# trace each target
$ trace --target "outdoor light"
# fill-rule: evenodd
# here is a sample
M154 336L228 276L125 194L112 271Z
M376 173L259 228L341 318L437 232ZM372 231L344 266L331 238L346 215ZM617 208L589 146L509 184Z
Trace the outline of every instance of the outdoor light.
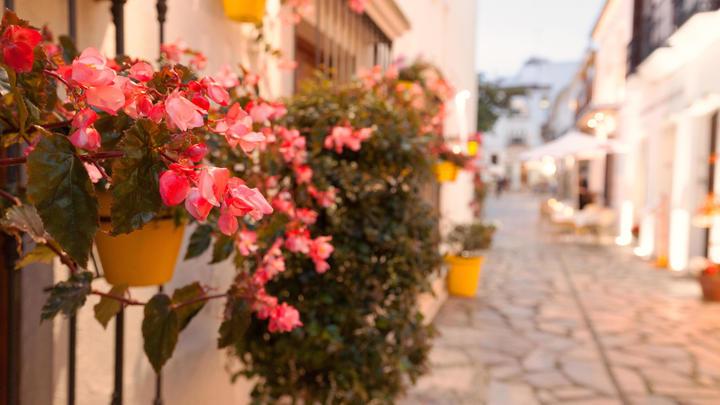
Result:
M621 246L625 246L629 245L632 241L632 228L633 210L633 206L631 201L623 201L621 205L620 220L620 235L616 239L616 244Z
M670 268L675 271L680 271L686 268L688 262L689 246L689 235L690 215L686 210L680 209L675 209L671 212L670 235L670 240L669 263Z
M589 128L596 128L597 126L597 121L594 119L590 119L587 124Z
M557 168L555 162L553 158L549 156L543 156L542 161L541 172L546 176L551 176L555 174L557 170Z

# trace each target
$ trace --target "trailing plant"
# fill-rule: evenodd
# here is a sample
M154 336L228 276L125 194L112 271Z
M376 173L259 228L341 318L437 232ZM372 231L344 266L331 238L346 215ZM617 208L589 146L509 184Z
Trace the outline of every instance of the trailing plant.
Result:
M261 321L251 320L245 341L231 350L245 363L237 376L260 377L253 391L256 403L276 403L284 396L310 403L364 404L369 403L389 403L424 371L433 329L425 324L416 304L419 294L429 290L428 279L440 262L437 248L436 221L428 205L420 198L419 187L430 178L429 135L420 132L421 116L392 96L398 80L391 70L387 75L376 75L369 84L367 80L336 88L327 79L308 84L287 103L288 114L281 120L284 126L307 136L307 160L316 184L312 189L293 181L288 189L299 195L306 193L314 199L319 190L334 190L334 197L319 209L316 221L307 227L311 232L331 236L335 251L328 261L334 270L322 274L315 271L314 266L287 255L288 270L266 285L267 291L286 300L303 314L303 327L282 335L268 335Z
M191 54L193 64L198 67L205 62L200 53L165 45L163 63L157 71L149 63L124 56L108 59L92 47L78 53L68 39L62 38L57 46L47 32L41 33L9 11L4 15L0 29L0 96L3 102L0 114L3 147L22 146L24 155L0 159L0 166L26 165L27 184L3 184L0 190L3 199L1 228L21 240L25 235L33 240L35 248L24 253L17 266L58 257L70 271L70 276L52 287L40 318L51 319L59 313L71 315L83 306L89 294L102 297L94 313L103 326L124 306L144 306L143 334L145 351L154 369L158 372L172 354L180 332L209 299L226 299L226 308L218 339L219 347L234 345L254 312L269 331L288 332L303 324L296 309L266 293L264 284L284 268L276 238L273 243L254 245L250 229L280 229L272 208L261 191L272 191L263 173L256 168L212 165L207 157L230 152L238 156L255 154L268 143L270 122L285 113L284 105L261 102L248 105L230 104L231 96L236 99L239 80L228 67L215 77L199 77L190 68L176 63L180 55ZM240 263L235 281L222 292L196 282L177 289L171 294L159 293L145 303L131 298L126 285L117 285L105 293L92 286L96 275L88 270L87 264L95 234L99 231L98 195L109 196L111 227L112 235L134 232L159 217L174 216L178 221L191 220L200 223L192 237L187 257L193 257L213 243L213 263L223 260L238 252L237 262L249 252L256 258L252 265ZM320 252L308 252L319 272L328 270L326 260L333 251L326 238L309 242ZM245 73L243 83L252 87L253 78Z
M474 254L480 250L488 249L492 242L492 238L496 229L495 225L481 222L475 222L471 224L464 224L455 226L451 232L447 236L447 241L450 246L450 252L457 256L468 256Z

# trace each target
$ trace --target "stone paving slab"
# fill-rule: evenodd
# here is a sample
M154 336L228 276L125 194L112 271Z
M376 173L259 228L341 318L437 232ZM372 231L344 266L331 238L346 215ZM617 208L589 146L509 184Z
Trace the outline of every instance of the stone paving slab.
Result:
M506 195L500 201L489 199L486 211L488 218L500 221L501 227L485 262L477 295L472 298L449 298L434 321L441 334L431 354L431 372L417 383L400 404L548 405L720 405L720 305L704 303L698 299L700 292L695 281L667 271L654 268L619 247L584 244L566 237L549 236L537 223L538 199L525 195Z

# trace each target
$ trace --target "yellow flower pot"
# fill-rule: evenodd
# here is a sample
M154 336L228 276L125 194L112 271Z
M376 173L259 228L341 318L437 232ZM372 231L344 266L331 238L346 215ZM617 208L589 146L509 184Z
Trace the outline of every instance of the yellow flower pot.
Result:
M438 182L455 181L460 168L454 164L447 161L442 161L444 162L437 163L433 165L432 169Z
M468 153L470 156L474 156L476 155L478 150L478 146L479 146L477 141L468 141L467 147Z
M223 0L224 7L226 16L230 19L238 22L261 23L264 15L266 0Z
M104 276L109 284L116 285L126 284L133 287L159 285L166 283L172 278L182 241L185 225L176 226L173 219L161 219L147 223L143 228L127 234L112 236L105 232L110 229L109 218L110 194L101 192L98 196L101 218L100 231L94 236Z
M483 257L468 257L468 258L451 255L446 255L445 260L450 266L447 278L447 285L449 293L456 296L467 297L472 297L476 294L482 266Z

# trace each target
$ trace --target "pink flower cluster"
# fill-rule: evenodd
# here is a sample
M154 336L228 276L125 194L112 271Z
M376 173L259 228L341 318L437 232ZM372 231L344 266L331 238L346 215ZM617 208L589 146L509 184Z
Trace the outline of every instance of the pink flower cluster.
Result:
M342 153L344 146L354 151L360 151L361 143L371 137L373 129L371 128L364 128L356 130L346 124L345 126L337 126L333 127L331 133L324 139L324 147L328 149L332 149L334 148L337 153Z
M179 63L184 55L190 55L192 58L189 63L193 66L200 70L204 69L207 64L207 58L201 53L196 51L190 50L182 39L178 38L172 43L161 45L161 53L166 59L172 63Z

